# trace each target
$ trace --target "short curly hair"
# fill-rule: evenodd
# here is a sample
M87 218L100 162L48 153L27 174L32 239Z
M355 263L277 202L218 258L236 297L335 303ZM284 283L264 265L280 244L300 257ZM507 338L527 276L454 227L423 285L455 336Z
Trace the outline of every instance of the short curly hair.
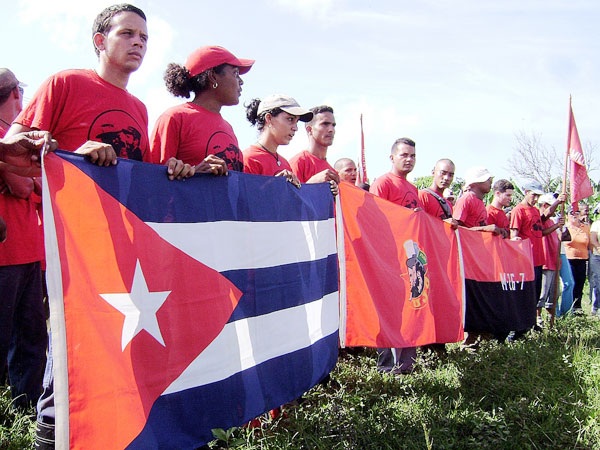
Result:
M228 64L226 63L220 65L209 69L197 75L192 77L190 73L186 67L175 63L170 63L165 71L164 80L168 91L175 96L189 98L192 91L196 94L210 88L209 84L208 75L211 70L220 75Z

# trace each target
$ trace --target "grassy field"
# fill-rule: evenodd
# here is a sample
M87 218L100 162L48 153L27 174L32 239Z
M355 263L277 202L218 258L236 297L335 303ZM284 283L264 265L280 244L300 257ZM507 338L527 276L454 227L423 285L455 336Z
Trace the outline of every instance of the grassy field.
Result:
M336 387L316 388L306 395L306 402L289 412L289 417L266 426L260 434L239 428L230 435L229 442L230 447L248 449L565 449L600 449L600 425L598 419L600 408L600 321L586 317L570 317L559 321L554 329L533 334L526 340L508 346L486 341L477 353L468 353L453 345L446 359L441 361L432 357L420 359L418 372L410 376L397 377L377 374L373 352L363 356L343 358L332 374ZM214 447L226 447L225 442L213 443Z
M265 449L590 449L600 449L600 320L588 316L572 317L558 320L554 329L531 334L526 340L506 345L485 341L477 353L467 353L453 344L443 361L428 355L420 356L417 373L409 376L379 375L375 369L374 351L370 350L359 356L344 356L332 374L333 383L326 387L316 387L305 395L306 401L299 406L288 409L288 418L267 422L261 430L233 429L226 432L215 432L221 439L210 444L211 448ZM10 397L6 389L0 397L0 449L29 449L32 442L33 415L14 415L10 407Z

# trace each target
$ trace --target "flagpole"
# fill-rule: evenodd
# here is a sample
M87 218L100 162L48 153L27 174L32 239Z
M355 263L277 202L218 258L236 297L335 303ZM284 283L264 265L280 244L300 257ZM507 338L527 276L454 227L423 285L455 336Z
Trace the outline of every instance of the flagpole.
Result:
M363 115L361 112L360 117L360 121L361 143L361 149L359 162L358 167L358 172L357 182L358 184L363 183L368 183L367 178L366 170L365 147L364 139L363 120Z
M568 169L569 155L571 136L572 105L572 97L570 94L569 99L569 116L568 125L567 142L564 167L562 185L562 195L566 194L566 186ZM554 303L553 313L550 319L550 327L553 326L557 308L558 306L558 288L560 273L560 271L562 238L559 242L556 265L556 272L554 282L553 305ZM561 217L565 217L565 201L561 206ZM562 235L563 228L559 228Z

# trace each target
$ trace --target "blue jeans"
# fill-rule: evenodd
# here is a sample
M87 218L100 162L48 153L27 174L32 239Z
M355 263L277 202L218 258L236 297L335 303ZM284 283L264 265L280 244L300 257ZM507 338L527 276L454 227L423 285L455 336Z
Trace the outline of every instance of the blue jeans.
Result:
M590 274L589 278L591 294L590 292L590 299L592 302L592 310L600 310L600 255L591 255L589 262L589 270Z
M34 263L6 266L0 266L0 373L4 373L7 365L14 405L20 407L26 407L34 403L41 393L42 378L46 356L47 339L46 316L43 304L40 261Z
M561 260L560 277L562 281L562 294L560 306L557 310L556 316L559 317L565 315L571 310L573 302L573 291L575 283L569 262L565 254L561 254Z

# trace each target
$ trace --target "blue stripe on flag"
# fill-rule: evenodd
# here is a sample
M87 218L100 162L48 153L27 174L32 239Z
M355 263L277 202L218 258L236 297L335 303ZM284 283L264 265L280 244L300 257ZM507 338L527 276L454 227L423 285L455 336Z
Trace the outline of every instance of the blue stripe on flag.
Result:
M230 171L227 177L200 174L183 181L169 181L166 175L166 167L121 158L116 166L102 167L87 163L84 157L71 152L57 151L57 155L73 164L93 179L107 193L117 199L144 222L178 222L182 223L223 221L228 220L260 222L322 220L334 217L333 204L328 183L304 185L298 190L281 177L270 177L246 174ZM273 205L265 209L265 204Z
M126 448L131 449L194 449L201 445L214 439L209 430L213 428L227 429L248 421L264 412L279 406L293 398L299 397L328 374L335 365L337 357L338 332L325 337L309 347L272 359L221 381L168 395L161 396L153 405L145 427L138 437ZM171 423L176 427L178 433L170 433Z
M226 271L221 273L238 287L244 294L240 300L229 321L232 322L244 318L257 316L311 302L322 298L326 295L338 291L337 262L337 254L320 260L267 268L244 270Z

